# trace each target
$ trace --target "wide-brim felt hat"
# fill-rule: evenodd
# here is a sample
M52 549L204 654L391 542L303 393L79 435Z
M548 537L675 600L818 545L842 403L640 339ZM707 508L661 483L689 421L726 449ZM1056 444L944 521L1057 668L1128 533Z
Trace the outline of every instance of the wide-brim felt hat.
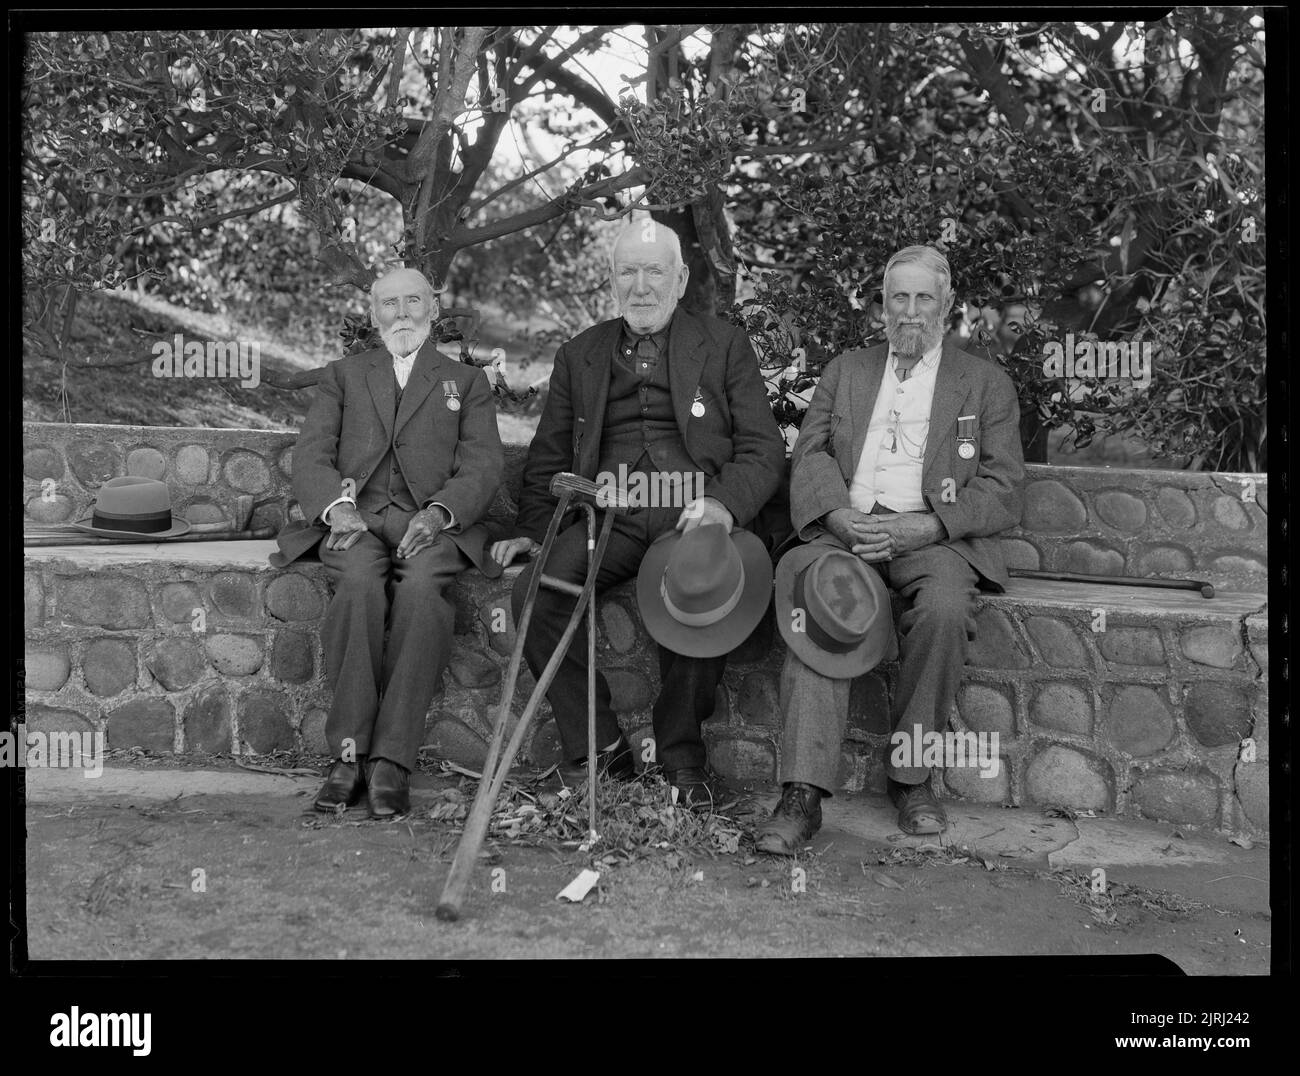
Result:
M72 523L72 527L98 536L151 541L180 536L190 531L191 524L171 512L169 488L162 481L137 476L126 476L108 480L100 489L90 513Z
M702 524L687 532L669 531L659 537L644 554L637 577L636 596L643 623L653 639L668 649L687 656L705 658L725 655L743 643L759 624L771 599L773 574L770 556L762 541L751 532L735 527L729 536L723 524Z
M817 673L836 678L853 678L868 672L882 661L894 659L899 653L888 589L878 572L849 551L816 542L795 547L782 557L776 568L774 586L778 630L791 651Z

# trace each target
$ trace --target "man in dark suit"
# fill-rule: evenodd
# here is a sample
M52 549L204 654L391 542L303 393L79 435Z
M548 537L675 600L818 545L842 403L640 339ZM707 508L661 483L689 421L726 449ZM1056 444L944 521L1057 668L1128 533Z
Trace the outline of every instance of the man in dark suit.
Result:
M611 282L622 316L596 325L562 346L556 355L547 401L525 465L515 538L494 544L492 554L504 567L521 553L537 553L556 504L547 487L553 474L565 470L634 488L639 474L650 479L645 488L686 490L682 503L644 505L617 517L597 580L597 593L633 577L648 546L663 534L711 523L745 528L777 489L784 465L784 443L772 414L754 350L742 331L718 319L692 315L677 307L688 277L677 235L650 219L629 224L611 248ZM653 709L657 760L686 805L712 801L699 723L711 716L726 657L696 658L659 647L661 690ZM548 692L562 744L565 779L579 780L586 757L586 641L584 621ZM539 674L556 648L574 599L542 588L538 596L524 652L533 674ZM598 672L596 692L599 768L622 778L633 773L631 751L613 714L607 680ZM559 532L545 568L546 574L579 583L586 575L586 528L582 519ZM529 580L525 571L513 588L516 621Z
M996 365L943 342L953 295L947 259L935 248L914 245L894 253L886 267L883 292L887 345L843 353L826 366L803 421L792 456L791 519L801 539L849 550L874 566L908 606L899 619L900 671L892 702L893 729L911 737L944 732L974 633L974 601L979 588L1001 591L1009 578L996 534L1020 522L1024 471L1016 387ZM850 680L822 676L789 651L782 676L781 800L770 820L756 832L756 846L763 851L792 855L821 825L820 799L836 787L841 744L847 721ZM942 832L948 821L932 792L929 768L895 764L891 753L887 779L902 831L912 834Z
M444 592L456 575L472 563L493 576L500 568L485 555L486 530L477 524L497 490L504 464L494 401L484 372L441 354L428 338L439 308L435 293L423 274L403 267L381 277L371 288L371 310L385 345L326 366L293 454L293 489L308 522L291 523L279 537L280 551L271 561L280 567L316 549L335 591L321 629L328 683L334 694L325 738L338 758L314 804L322 811L355 804L365 794L372 817L391 817L409 810L409 773L415 768L427 710L450 654L455 611Z

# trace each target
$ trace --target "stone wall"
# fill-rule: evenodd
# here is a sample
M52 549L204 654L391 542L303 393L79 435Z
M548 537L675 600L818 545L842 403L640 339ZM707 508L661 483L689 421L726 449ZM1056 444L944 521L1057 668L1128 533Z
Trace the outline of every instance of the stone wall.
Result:
M1194 594L1017 581L1007 594L980 598L978 637L952 719L953 728L1000 733L1001 774L985 780L969 769L948 769L940 783L946 794L981 801L1048 804L1254 833L1268 832L1267 624L1262 595L1223 594L1209 601ZM318 626L328 596L324 571L315 562L276 572L267 563L271 542L28 549L24 572L28 728L104 729L110 747L139 745L158 752L265 750L299 746L321 752L328 695L323 679ZM428 714L426 741L436 753L474 767L481 761L496 713L506 660L514 641L508 596L517 568L495 583L468 571L456 585L456 639L444 686ZM769 617L731 657L714 718L704 726L714 767L733 780L758 784L773 782L780 734L776 687L785 649ZM650 706L658 688L656 663L628 585L601 601L598 663L608 677L621 723L639 749L650 736ZM854 682L840 777L842 790L882 789L889 695L897 669L887 665ZM526 745L530 760L545 766L559 757L554 723L544 719ZM533 683L525 670L512 701L518 715ZM224 469L231 456L213 451L208 465ZM1255 761L1240 743L1250 738Z
M1145 577L1191 576L1229 590L1267 591L1267 476L1029 465L1024 522L1004 537L1009 563L1019 567ZM279 528L290 514L293 432L24 423L24 501L26 518L46 523L68 522L89 511L97 488L108 478L130 473L167 480L173 491L173 509L192 523L240 521L240 507L250 510L250 527ZM502 534L512 523L525 446L508 446L505 484L489 514L489 522Z

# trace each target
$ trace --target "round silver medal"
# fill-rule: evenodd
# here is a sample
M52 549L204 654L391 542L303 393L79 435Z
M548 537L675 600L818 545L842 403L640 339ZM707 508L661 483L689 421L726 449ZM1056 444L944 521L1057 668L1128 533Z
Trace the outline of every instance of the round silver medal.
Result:
M457 397L452 397L447 400L447 405L448 409L454 412L459 411L461 407L460 401Z
M975 456L975 448L973 444L969 442L963 442L958 447L958 453L961 458L969 459Z
M705 413L705 407L703 403L697 400L692 406L691 411L692 415L697 418L703 417Z

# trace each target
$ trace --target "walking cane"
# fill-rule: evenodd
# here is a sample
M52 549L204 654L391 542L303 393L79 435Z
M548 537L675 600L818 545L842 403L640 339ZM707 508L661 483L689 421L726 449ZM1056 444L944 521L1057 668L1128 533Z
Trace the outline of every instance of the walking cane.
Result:
M589 817L588 845L595 842L597 757L595 738L595 583L613 525L614 513L627 508L626 494L567 472L554 475L549 491L559 498L526 593L503 688L496 726L484 765L482 777L435 914L442 921L458 920L471 874L501 790L531 722L568 649L584 613L588 618L588 783ZM502 744L526 636L540 585L577 597L576 604L559 642L537 682L502 755ZM595 505L584 499L578 503L587 515L588 574L582 587L542 573L562 520L575 493L607 508L598 539L595 532Z

